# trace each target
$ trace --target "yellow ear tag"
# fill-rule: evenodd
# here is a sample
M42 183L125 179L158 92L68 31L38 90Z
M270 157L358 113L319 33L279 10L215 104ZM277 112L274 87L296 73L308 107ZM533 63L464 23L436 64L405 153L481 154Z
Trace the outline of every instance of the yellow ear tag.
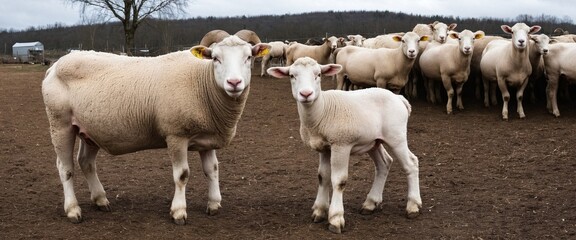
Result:
M205 49L203 48L195 48L191 50L191 53L196 57L200 59L204 59L204 57L202 53L202 51Z
M259 52L257 56L260 57L262 57L270 52L270 48L265 48L265 49Z

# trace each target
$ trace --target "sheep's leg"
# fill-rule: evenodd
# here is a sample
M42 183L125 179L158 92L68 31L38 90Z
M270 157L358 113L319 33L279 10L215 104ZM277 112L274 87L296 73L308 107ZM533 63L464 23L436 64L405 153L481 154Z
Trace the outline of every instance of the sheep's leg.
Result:
M491 104L494 106L498 105L497 98L497 89L498 85L496 81L492 81L491 83L490 90L491 96L490 101L491 99Z
M314 222L321 222L327 219L330 202L330 195L329 197L331 181L330 176L331 176L330 161L331 156L330 151L325 151L319 153L319 161L318 176L319 184L316 199L312 208L313 210L312 218Z
M64 209L67 216L71 222L78 223L82 221L81 211L74 190L74 183L73 179L74 171L74 167L73 154L76 136L76 132L73 126L69 122L60 124L55 122L59 120L51 120L57 117L48 112L50 122L52 142L54 146L57 157L57 167L59 172L59 176L63 187L64 197Z
M106 197L106 193L98 177L97 173L97 169L95 159L99 149L99 147L92 145L87 144L83 139L79 145L78 158L78 162L87 181L91 194L91 199L97 206L100 210L105 211L109 211L111 210L108 199Z
M525 118L525 113L524 113L522 101L523 101L524 90L525 90L529 82L529 80L530 79L526 78L520 88L518 88L516 93L517 105L517 112L519 116L521 119Z
M462 83L457 83L456 88L457 104L456 104L459 110L463 110L464 109L462 99L462 93L464 82L460 82Z
M473 74L477 76L474 76L475 84L475 95L476 99L480 100L482 96L481 95L482 80L480 76L478 76L475 74L471 72L471 76Z
M434 88L436 100L437 103L441 103L442 101L441 86L437 84L436 83L436 87ZM442 81L444 81L443 79Z
M348 176L348 164L351 150L351 146L337 146L331 145L331 156L330 160L331 168L332 196L332 198L329 210L329 224L330 222L329 230L335 233L340 233L345 226L343 200L343 191L344 191Z
M406 209L407 214L408 218L412 218L417 217L420 213L420 209L422 205L422 202L420 194L419 177L419 166L418 159L409 149L407 143L407 139L394 145L390 145L391 150L402 166L403 169L407 175L408 185L408 199Z
M502 116L503 120L508 120L508 104L510 99L510 95L508 89L507 90L506 80L504 79L498 78L498 86L501 92L503 101Z
M166 140L169 154L172 162L173 174L173 179L175 183L175 188L174 197L170 208L172 217L175 223L179 225L185 224L187 216L186 209L186 200L185 193L186 187L189 177L189 167L187 157L188 139L173 136L169 136Z
M448 76L443 76L442 78L442 82L445 89L447 93L447 101L446 110L447 114L452 114L453 110L453 103L452 103L454 95L454 91L451 80Z
M218 161L216 155L216 150L210 150L206 151L199 151L203 169L205 175L208 180L208 200L206 212L210 215L216 215L221 207L221 194L219 186L219 176Z
M342 70L340 74L339 72L336 76L336 90L344 90L344 80L345 76L342 72Z
M483 77L484 97L484 103L485 107L490 107L490 96L489 98L490 90L490 83L488 79L484 78Z
M548 77L548 82L546 92L547 90L547 107L548 111L554 115L554 116L559 117L560 115L557 103L558 82L559 78L558 75L554 74L549 74Z
M368 194L366 199L362 206L361 214L369 214L373 213L377 206L381 204L382 200L382 196L389 170L393 161L391 157L386 151L382 144L379 144L379 146L368 152L370 156L374 162L375 166L375 174L374 179L371 190Z
M436 104L436 99L434 87L435 86L434 81L435 80L431 79L423 78L425 83L426 83L427 89L427 100L432 103L435 104Z
M261 64L261 75L259 76L263 77L265 73L265 68L266 68L268 64L267 64L270 60L270 55L266 55L262 57Z

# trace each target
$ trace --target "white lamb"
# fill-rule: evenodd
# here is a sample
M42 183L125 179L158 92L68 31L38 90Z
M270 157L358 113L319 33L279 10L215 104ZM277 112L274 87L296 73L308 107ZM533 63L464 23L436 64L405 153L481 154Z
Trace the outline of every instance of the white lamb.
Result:
M510 99L510 94L508 90L508 86L516 87L517 111L520 118L525 118L522 102L524 90L528 83L528 78L533 70L529 58L529 34L533 34L539 31L541 27L537 25L531 27L523 23L516 23L512 28L507 25L500 26L504 32L512 35L511 41L507 40L495 40L489 43L484 50L480 64L484 85L484 103L488 108L489 104L489 96L488 92L490 83L497 83L503 98L502 118L508 121L508 103ZM494 87L491 91L493 97L492 102L495 106L495 91Z
M417 217L422 204L419 185L418 158L408 149L407 132L407 125L411 107L407 100L402 96L380 88L372 88L354 91L321 90L321 75L335 75L342 67L337 64L318 65L316 61L310 58L300 58L293 65L286 67L274 67L267 70L271 76L281 78L290 76L293 96L296 100L301 124L300 132L303 142L313 149L319 152L320 160L318 172L319 184L317 196L313 206L312 217L315 223L328 219L331 232L340 233L345 226L343 202L343 193L348 177L349 158L351 154L359 154L368 153L374 162L376 169L373 184L362 207L362 213L371 214L381 202L385 182L393 159L389 156L383 145L388 146L392 153L400 162L407 175L408 183L408 194L406 210L409 217ZM332 198L328 195L332 184Z
M395 41L401 42L400 46L394 49L385 48L373 49L351 46L347 46L340 49L336 55L335 63L342 65L343 69L337 75L337 85L336 89L344 89L345 78L349 80L354 85L362 87L375 87L386 88L398 93L405 85L408 80L408 75L419 52L418 42L423 41L427 41L428 36L419 36L411 31L401 36L394 36Z
M331 56L333 51L337 48L338 44L338 38L332 35L331 37L323 39L323 44L316 46L311 46L303 44L297 43L293 44L289 46L286 52L286 64L290 65L298 58L307 56L312 58L322 64L332 63Z
M576 83L576 61L574 60L576 57L576 43L557 43L549 45L549 53L543 56L545 66L545 70L548 79L547 94L547 108L550 113L559 118L560 114L557 103L557 98L558 86L560 78L563 78L572 84Z
M355 35L348 35L347 37L349 41L345 41L345 45L348 46L359 46L359 47L363 46L363 41L366 39L361 35L357 34Z
M49 122L52 141L57 157L57 165L64 192L64 210L71 221L78 222L82 221L81 210L75 196L73 179L74 171L73 153L76 137L80 138L78 162L87 180L92 200L101 210L110 211L109 201L96 173L95 159L100 148L113 155L125 154L148 149L167 148L173 167L173 178L175 185L174 197L169 211L175 223L184 225L187 217L185 189L190 175L186 151L198 151L209 186L207 212L212 215L219 211L221 199L218 178L218 163L215 150L228 145L236 133L236 128L248 96L251 73L251 57L260 55L270 47L266 44L257 44L253 46L233 35L225 38L211 48L196 46L189 51L181 51L151 58L120 56L108 53L88 52L73 52L59 59L47 72L42 84L42 92Z
M274 41L268 43L271 47L269 52L262 57L261 66L261 75L259 76L264 76L265 72L265 67L266 69L272 59L278 59L282 65L285 63L286 49L288 48L288 44L285 43L281 41Z
M460 110L464 109L461 96L463 86L467 80L470 70L470 63L474 47L473 43L475 39L479 39L484 36L484 32L478 31L474 33L469 30L464 30L459 33L450 33L450 38L458 40L457 44L451 43L442 44L433 42L428 44L426 49L421 55L419 59L420 68L423 78L427 80L428 86L428 99L435 104L436 98L434 91L434 81L441 81L447 93L448 99L446 107L447 114L452 114L452 101L454 94L453 84L456 86L457 106Z

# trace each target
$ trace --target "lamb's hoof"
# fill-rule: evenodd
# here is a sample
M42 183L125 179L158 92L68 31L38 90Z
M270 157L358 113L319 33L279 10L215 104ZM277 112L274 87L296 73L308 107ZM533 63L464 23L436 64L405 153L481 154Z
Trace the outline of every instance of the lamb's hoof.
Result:
M314 223L318 223L322 222L326 220L326 217L321 215L313 214L312 217L312 219Z
M339 234L341 234L343 226L342 228L342 226L338 226L330 224L329 226L329 230L334 233Z
M101 206L97 206L98 210L100 211L107 212L111 212L111 208L110 205L105 205Z
M418 211L414 212L408 212L406 216L407 216L408 219L413 219L419 216L420 214L420 212Z
M214 216L218 214L219 213L219 209L218 208L216 209L212 209L208 208L207 207L206 212L209 216Z
M81 210L80 207L76 206L75 207L71 207L67 212L67 216L70 222L77 224L82 222Z

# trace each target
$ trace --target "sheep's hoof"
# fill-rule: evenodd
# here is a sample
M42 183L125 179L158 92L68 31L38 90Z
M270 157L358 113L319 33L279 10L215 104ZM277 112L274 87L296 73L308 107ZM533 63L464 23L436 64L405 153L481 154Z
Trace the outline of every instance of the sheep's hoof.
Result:
M338 226L330 224L329 226L329 230L334 233L339 234L341 234L343 226L342 228L342 226Z
M175 224L180 225L185 225L186 223L186 219L184 218L180 218L182 219L173 219Z
M420 214L420 212L418 211L414 212L407 212L407 218L412 219L413 219L419 216Z
M100 211L107 212L111 212L111 208L109 204L105 205L97 205L98 210Z
M213 216L218 214L219 213L219 209L217 208L218 209L213 209L207 208L206 212L209 216Z
M375 211L375 209L369 210L371 209L362 208L360 212L360 214L365 215L370 215L374 213Z
M81 211L80 207L76 206L71 208L67 211L67 216L70 222L75 223L81 223L82 221Z
M206 213L211 216L217 215L219 212L219 208L220 210L221 206L219 202L208 202L207 206Z
M311 217L312 217L312 219L314 223L318 223L322 222L326 220L326 216L323 214L321 214L314 212Z
M73 217L68 216L69 221L75 224L77 224L82 222L82 217L79 215L75 216L71 216Z

